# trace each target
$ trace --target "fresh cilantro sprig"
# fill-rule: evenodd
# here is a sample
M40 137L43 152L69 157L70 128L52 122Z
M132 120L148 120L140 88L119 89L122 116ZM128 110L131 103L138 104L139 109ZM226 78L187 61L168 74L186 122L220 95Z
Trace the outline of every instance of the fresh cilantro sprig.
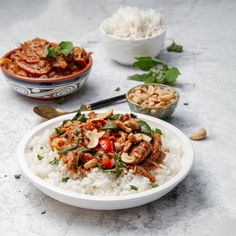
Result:
M151 57L138 57L134 63L133 62L133 67L135 67L148 72L141 74L135 74L128 77L129 80L133 80L141 82L144 82L145 84L154 83L169 84L173 84L176 80L177 78L180 74L179 70L175 67L171 67L171 68L164 62L155 58Z
M181 53L183 51L183 47L184 46L180 45L177 44L173 41L171 45L167 47L167 51L170 52L174 52Z
M56 58L60 55L64 55L66 57L73 51L74 47L72 42L68 41L63 41L59 43L58 47L54 47L50 45L49 45L45 48L44 55L45 57L49 57L53 59L58 59Z

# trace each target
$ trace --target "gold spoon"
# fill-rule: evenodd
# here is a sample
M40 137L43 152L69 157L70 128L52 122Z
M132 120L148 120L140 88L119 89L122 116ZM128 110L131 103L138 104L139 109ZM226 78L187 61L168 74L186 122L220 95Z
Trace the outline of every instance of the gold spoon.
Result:
M35 106L33 109L34 112L38 115L46 119L50 119L67 114L73 113L78 111L79 110L84 111L88 111L100 108L114 103L118 101L126 100L125 94L110 98L93 103L85 105L81 105L79 109L73 111L67 112L64 111L54 107L46 106Z

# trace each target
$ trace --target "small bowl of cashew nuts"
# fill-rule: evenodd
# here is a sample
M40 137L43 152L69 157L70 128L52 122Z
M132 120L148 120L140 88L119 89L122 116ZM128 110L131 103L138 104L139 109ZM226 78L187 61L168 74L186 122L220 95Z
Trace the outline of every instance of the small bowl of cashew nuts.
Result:
M126 98L130 107L131 111L141 113L159 118L163 119L171 115L174 111L178 103L179 99L179 92L174 88L166 85L160 84L150 83L152 84L140 85L132 88L126 93Z

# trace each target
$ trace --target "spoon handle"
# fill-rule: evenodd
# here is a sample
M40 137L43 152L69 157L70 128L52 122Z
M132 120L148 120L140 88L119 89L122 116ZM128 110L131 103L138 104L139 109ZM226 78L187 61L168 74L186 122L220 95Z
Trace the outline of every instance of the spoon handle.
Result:
M81 108L80 108L82 111L89 110L97 109L103 107L108 106L106 105L112 104L118 101L120 101L126 99L126 94L124 94L114 97L106 99L96 102L86 105L81 105Z

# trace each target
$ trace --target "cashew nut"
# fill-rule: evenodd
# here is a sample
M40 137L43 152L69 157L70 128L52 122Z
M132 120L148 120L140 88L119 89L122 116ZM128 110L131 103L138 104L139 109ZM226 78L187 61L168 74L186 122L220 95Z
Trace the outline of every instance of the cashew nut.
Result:
M122 122L118 120L116 120L115 123L115 125L123 130L128 133L131 133L132 131L132 129L128 127Z
M135 134L131 133L130 135L129 133L128 139L133 143L138 143L142 141L146 141L149 142L153 139L149 136L141 133L137 133Z
M99 162L97 162L99 161L95 158L90 160L84 164L84 168L87 169L92 168L97 166Z
M197 132L193 133L191 133L189 134L189 138L196 141L197 140L201 140L205 138L206 138L207 134L206 130L204 128L200 128Z
M173 93L168 93L170 94L160 94L159 98L160 100L168 102L169 101L174 98L174 97Z
M132 145L132 142L128 140L126 141L125 142L123 148L124 153L125 152L129 152L128 151Z
M139 130L140 128L140 126L138 122L136 122L138 121L134 119L130 119L124 122L125 125L133 130Z
M112 114L113 114L113 109L110 109L112 110L108 110L107 112L101 114L97 114L96 117L97 118L101 119L105 119L106 118Z
M89 140L89 142L87 146L89 148L94 148L98 145L99 139L99 135L96 130L92 130L94 131L87 131L85 135Z
M129 156L128 153L122 153L121 158L122 161L127 164L133 164L136 160L135 156Z

